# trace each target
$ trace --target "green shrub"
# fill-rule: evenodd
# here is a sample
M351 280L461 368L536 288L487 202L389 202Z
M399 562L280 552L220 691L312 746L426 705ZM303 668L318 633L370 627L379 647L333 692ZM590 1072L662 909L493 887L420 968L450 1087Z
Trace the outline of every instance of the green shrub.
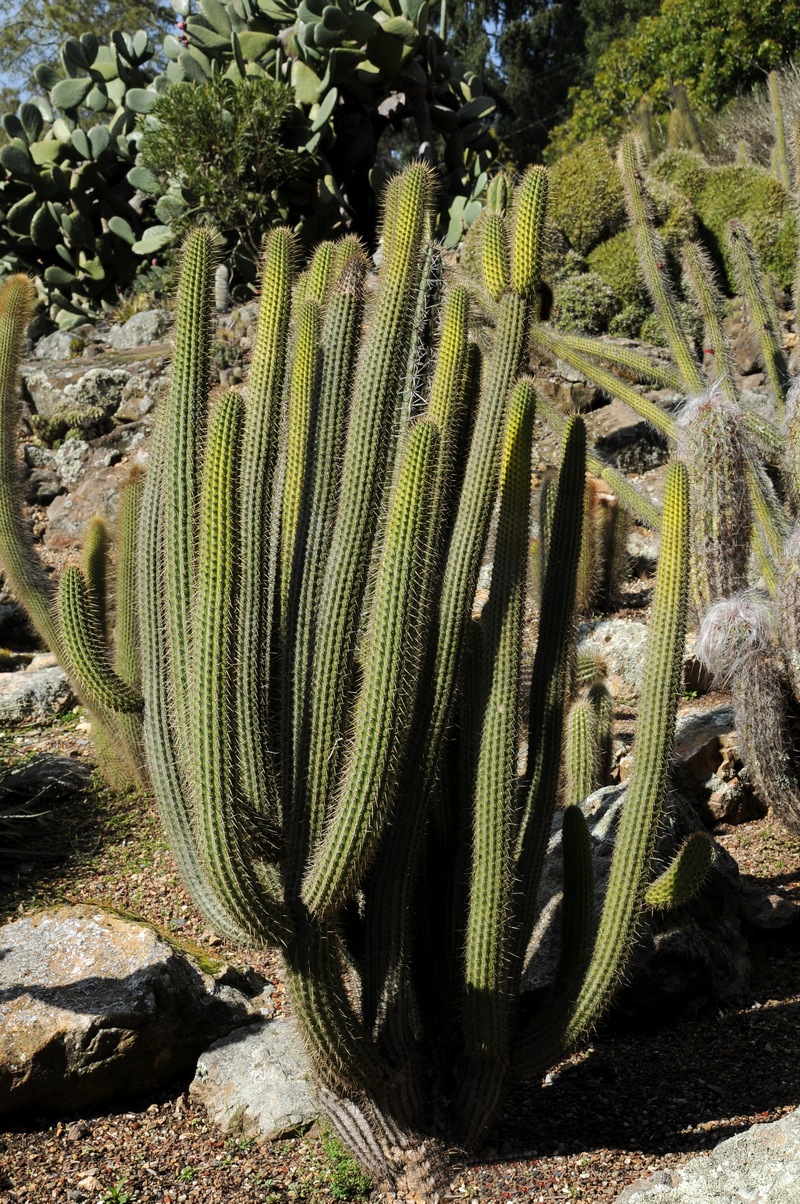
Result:
M216 76L203 83L184 82L160 94L150 115L143 119L144 131L140 146L141 161L156 177L166 193L157 205L157 213L180 236L199 219L212 222L222 236L238 277L254 279L262 239L267 230L283 217L276 193L287 180L301 176L311 157L284 147L280 138L294 107L290 89L266 77L248 77L238 80Z
M653 161L649 168L649 175L655 179L674 186L691 199L696 200L705 186L709 165L703 157L687 150L668 150Z
M625 223L624 199L618 170L607 145L601 137L593 137L554 163L550 175L551 202L550 219L574 249L584 256L596 245L621 229Z
M611 337L639 338L642 327L651 312L643 302L633 302L626 305L609 320L608 333Z
M553 320L563 330L598 335L606 330L611 319L620 307L620 302L606 282L596 272L587 272L564 279L555 289Z

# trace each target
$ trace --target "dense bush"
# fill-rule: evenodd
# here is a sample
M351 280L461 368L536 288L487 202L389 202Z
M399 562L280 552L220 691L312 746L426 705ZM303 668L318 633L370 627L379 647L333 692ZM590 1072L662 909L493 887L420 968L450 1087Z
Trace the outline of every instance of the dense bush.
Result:
M588 257L589 269L598 275L611 289L622 305L643 304L647 299L647 291L641 275L633 230L625 229L595 248Z
M261 242L270 226L288 218L288 205L281 201L280 188L287 182L309 174L310 156L283 146L281 136L294 107L290 90L267 77L254 77L235 82L229 78L216 76L201 84L186 82L164 91L157 99L151 114L144 119L144 131L140 146L140 160L157 179L164 194L156 206L156 215L169 222L176 236L181 237L198 219L212 222L224 239L227 259L232 259L236 277L254 280Z

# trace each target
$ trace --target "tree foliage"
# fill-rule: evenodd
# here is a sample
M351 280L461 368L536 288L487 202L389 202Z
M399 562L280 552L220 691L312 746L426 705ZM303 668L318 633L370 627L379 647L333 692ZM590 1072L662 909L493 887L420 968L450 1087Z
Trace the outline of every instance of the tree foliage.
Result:
M657 14L641 17L628 35L614 40L600 56L590 85L571 89L572 115L554 131L551 149L558 154L593 134L624 129L632 120L641 97L647 96L655 114L667 112L674 85L683 84L692 105L700 112L717 110L738 94L762 79L770 69L788 61L800 46L800 5L785 5L778 0L664 0Z

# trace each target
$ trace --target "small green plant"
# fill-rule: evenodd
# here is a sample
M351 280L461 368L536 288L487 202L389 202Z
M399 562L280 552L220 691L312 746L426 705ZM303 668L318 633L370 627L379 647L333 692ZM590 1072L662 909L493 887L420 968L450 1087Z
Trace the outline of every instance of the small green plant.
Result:
M335 1200L355 1201L365 1199L373 1189L371 1181L345 1151L340 1141L328 1132L322 1139L323 1149L329 1162L329 1191Z
M180 1182L191 1182L197 1177L197 1169L190 1165L185 1165L178 1173L177 1177Z
M104 1193L102 1197L103 1204L131 1204L133 1198L127 1189L126 1184L126 1179L121 1179Z

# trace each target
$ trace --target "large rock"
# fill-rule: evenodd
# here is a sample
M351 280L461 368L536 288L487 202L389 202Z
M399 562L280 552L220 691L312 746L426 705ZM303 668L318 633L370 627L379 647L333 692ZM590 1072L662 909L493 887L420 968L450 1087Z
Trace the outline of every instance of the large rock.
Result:
M724 1141L708 1155L695 1157L679 1170L661 1170L644 1182L627 1187L617 1199L617 1204L796 1204L800 1199L800 1109L770 1124L753 1126L747 1131Z
M624 986L614 1001L616 1014L656 1021L698 1009L712 1000L723 1000L740 994L748 986L750 966L740 920L740 886L737 864L723 848L715 843L712 867L700 892L690 904L673 912L646 912L640 925L635 955ZM552 980L559 952L562 891L561 813L555 815L539 897L540 916L529 949L524 984L529 989L541 989ZM591 838L597 911L601 907L609 876L617 823L625 795L625 787L607 787L590 796L581 806L588 821ZM670 793L655 848L655 864L665 866L689 835L701 826L692 806L676 792Z
M248 1017L249 1002L244 994L204 973L151 927L89 906L57 908L5 925L0 931L0 1114L71 1111L148 1093L193 1066L200 1051Z
M647 626L642 622L620 619L607 619L596 623L581 624L579 631L579 651L593 653L602 657L606 664L608 685L615 697L638 698L642 684L644 660L648 636Z
M172 316L167 310L152 310L136 313L123 324L112 327L109 333L109 340L114 350L126 350L158 343L163 340L172 323Z
M318 1110L310 1084L311 1073L304 1045L294 1020L284 1016L253 1026L238 1029L216 1043L200 1057L190 1092L203 1102L210 1116L223 1130L266 1141L308 1126L317 1119Z
M75 695L63 670L57 665L54 657L49 654L43 654L34 658L24 670L0 673L0 723L16 724L20 723L45 722L69 709L75 703Z

